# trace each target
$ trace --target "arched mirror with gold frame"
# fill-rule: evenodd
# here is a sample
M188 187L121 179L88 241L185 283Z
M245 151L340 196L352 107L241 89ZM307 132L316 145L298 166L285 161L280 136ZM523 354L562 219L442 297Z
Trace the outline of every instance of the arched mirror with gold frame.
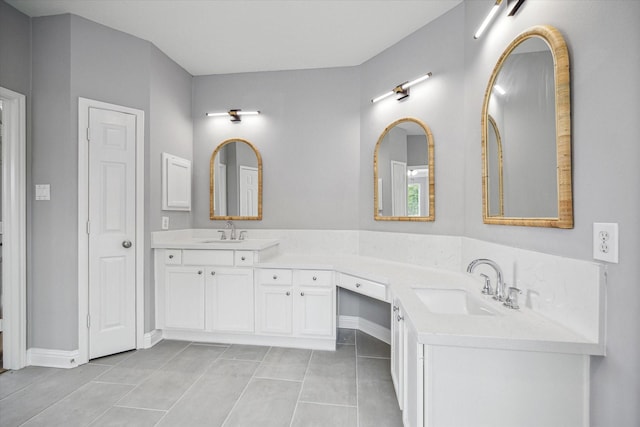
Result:
M262 220L262 161L260 153L252 143L246 140L238 138L234 138L223 141L213 152L210 161L210 220Z
M399 119L387 126L378 139L374 153L374 219L389 221L435 221L434 168L434 150L433 137L430 129L425 123L415 118L408 117Z
M568 50L561 33L552 26L535 26L518 35L508 46L500 57L493 71L486 90L482 111L483 223L492 224L568 228L573 228L573 212L571 170L570 77Z

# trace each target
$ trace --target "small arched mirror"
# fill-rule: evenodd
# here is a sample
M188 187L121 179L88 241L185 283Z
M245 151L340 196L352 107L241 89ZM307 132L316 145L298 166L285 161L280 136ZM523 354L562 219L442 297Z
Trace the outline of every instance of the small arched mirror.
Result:
M434 151L432 134L428 126L420 120L413 118L402 118L387 126L377 141L374 156L374 220L417 221L435 221L434 188Z
M262 220L262 161L260 153L253 144L243 139L236 138L224 141L213 152L210 162L210 220Z
M549 26L536 26L522 33L511 42L497 62L486 90L482 114L483 206L483 219L485 223L494 224L567 228L573 228L571 168L570 82L568 53L565 41L558 30Z

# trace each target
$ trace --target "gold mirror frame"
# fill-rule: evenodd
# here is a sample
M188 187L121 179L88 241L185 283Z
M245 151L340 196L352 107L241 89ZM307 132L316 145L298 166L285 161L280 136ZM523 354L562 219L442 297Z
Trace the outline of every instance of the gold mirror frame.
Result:
M570 81L570 75L568 49L564 38L556 28L546 25L532 27L519 35L513 40L501 55L493 71L486 90L483 104L481 121L482 137L482 184L483 188L482 197L483 222L487 224L494 224L528 226L562 228L573 228L572 174L571 159ZM542 38L550 48L553 57L554 67L556 119L556 148L558 199L558 218L528 217L507 217L489 216L487 148L488 134L488 108L492 90L496 79L506 59L516 47L526 40L535 37Z
M410 117L406 117L397 120L386 127L378 139L374 151L374 219L381 221L401 221L430 222L435 221L435 196L434 173L434 149L433 136L430 129L425 123L418 119ZM424 131L426 136L428 147L428 167L429 171L428 182L429 193L428 198L429 215L420 217L408 216L381 216L378 212L379 201L378 197L379 193L378 184L378 153L380 145L389 131L397 125L404 122L413 122L420 126Z
M262 220L262 192L263 188L262 167L262 159L260 153L254 145L247 140L239 138L231 138L222 142L213 152L210 159L210 220ZM253 151L256 156L258 171L258 212L257 216L228 216L214 215L214 190L215 186L214 173L214 166L216 155L227 145L234 142L241 142L247 144Z
M498 190L499 216L504 217L504 197L503 164L503 157L501 136L497 125L494 118L490 115L488 115L488 119L493 131L496 138L496 145L498 160L497 158L498 176ZM487 172L487 183L489 184L490 175Z

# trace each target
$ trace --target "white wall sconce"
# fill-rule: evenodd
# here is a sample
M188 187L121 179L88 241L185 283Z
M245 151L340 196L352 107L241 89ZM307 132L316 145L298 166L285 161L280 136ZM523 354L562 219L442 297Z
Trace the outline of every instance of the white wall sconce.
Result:
M237 123L241 122L241 117L251 115L259 115L261 111L244 111L240 109L231 109L226 112L206 113L206 116L211 117L224 117L229 116L232 123Z
M496 0L494 4L486 17L474 35L474 39L480 38L481 36L496 16L502 4L507 4L507 16L514 16L523 4L525 0Z
M393 95L397 95L399 97L395 98L399 101L406 98L410 95L409 88L421 82L426 80L432 76L432 72L430 72L411 81L406 82L396 86L396 87L389 91L371 100L373 104Z

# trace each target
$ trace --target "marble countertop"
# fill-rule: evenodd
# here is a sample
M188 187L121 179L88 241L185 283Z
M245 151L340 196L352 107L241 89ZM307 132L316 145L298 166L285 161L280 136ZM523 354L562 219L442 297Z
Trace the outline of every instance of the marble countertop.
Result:
M152 238L151 247L155 249L198 249L203 250L207 249L216 250L263 250L279 245L278 239L259 239L249 238L242 240L221 240L217 230L208 230L208 233L199 232L195 234L189 231L178 230L174 232L167 231L165 232L156 232L152 233ZM241 229L236 231L238 237Z
M398 302L416 330L421 344L455 346L594 355L604 355L604 345L587 339L579 334L525 307L526 295L520 295L520 309L516 310L508 308L481 293L482 283L480 276L458 272L429 268L359 256L334 256L291 254L283 253L263 261L255 267L267 268L325 269L353 275L387 285L388 303L394 299ZM482 300L494 311L494 315L464 315L431 313L420 300L413 288L449 288L466 290L475 298Z

